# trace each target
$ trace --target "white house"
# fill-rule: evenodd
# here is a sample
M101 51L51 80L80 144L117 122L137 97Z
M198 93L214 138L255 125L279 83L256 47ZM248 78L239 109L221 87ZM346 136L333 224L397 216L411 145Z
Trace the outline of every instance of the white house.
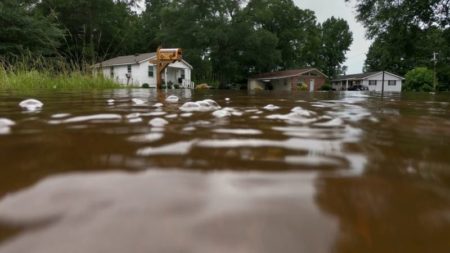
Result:
M122 84L132 86L137 86L141 87L146 83L149 87L156 88L156 66L149 61L155 59L156 59L156 53L146 53L144 54L140 54L117 57L95 64L94 67L97 71L101 71L105 77L113 79ZM163 81L163 85L173 86L177 85L181 88L193 88L193 84L191 81L191 74L193 67L184 60L182 60L177 62L170 64L163 73L162 77Z
M394 74L386 71L380 71L378 72L370 72L358 74L339 76L336 79L332 80L332 85L333 89L338 90L364 90L375 91L380 92L384 90L386 92L401 92L402 88L403 77Z

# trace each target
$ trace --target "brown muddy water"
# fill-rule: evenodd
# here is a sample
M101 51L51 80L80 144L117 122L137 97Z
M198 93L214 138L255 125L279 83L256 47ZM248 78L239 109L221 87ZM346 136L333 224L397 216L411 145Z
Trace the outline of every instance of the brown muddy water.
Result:
M90 92L34 92L32 96L14 92L0 92L0 253L121 252L184 252L247 252L450 252L450 94L379 94L352 92L340 93L252 93L229 91L177 91L157 94L155 90L114 90ZM43 106L26 104L18 105L28 97L42 101Z

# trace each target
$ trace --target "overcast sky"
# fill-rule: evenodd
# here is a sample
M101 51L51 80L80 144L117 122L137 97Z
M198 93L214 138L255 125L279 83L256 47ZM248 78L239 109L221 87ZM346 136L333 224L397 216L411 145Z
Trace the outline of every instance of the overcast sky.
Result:
M352 3L347 3L343 0L294 0L297 6L303 9L309 9L314 11L319 22L323 22L331 16L339 17L345 19L348 23L353 34L353 42L346 56L348 60L343 64L349 67L346 74L361 73L368 49L371 43L371 42L364 37L365 31L364 27L359 23L356 22L355 17L355 11Z

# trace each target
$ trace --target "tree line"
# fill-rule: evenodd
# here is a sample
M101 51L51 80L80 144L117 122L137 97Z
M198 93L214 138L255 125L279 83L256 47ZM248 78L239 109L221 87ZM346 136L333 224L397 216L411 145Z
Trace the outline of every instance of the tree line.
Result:
M386 70L405 76L411 69L418 68L409 76L417 76L418 73L422 73L430 79L430 74L436 67L436 77L431 76L431 80L438 80L437 90L450 90L450 0L411 0L405 1L395 0L356 0L357 19L364 24L367 30L367 37L374 40L369 49L365 63L365 70L370 71ZM420 87L410 87L414 90L420 90Z
M317 67L330 77L341 74L344 69L345 54L352 43L352 34L346 21L342 19L332 17L322 23L318 22L313 11L297 7L292 0L147 0L143 1L129 0L1 0L0 5L0 57L5 61L12 61L24 55L40 56L48 58L61 57L66 61L75 63L82 68L86 68L95 63L115 56L156 51L157 47L180 47L184 49L184 58L194 66L193 79L215 81L223 85L231 83L244 82L247 77L255 73L301 67ZM145 5L142 11L137 11L141 5Z

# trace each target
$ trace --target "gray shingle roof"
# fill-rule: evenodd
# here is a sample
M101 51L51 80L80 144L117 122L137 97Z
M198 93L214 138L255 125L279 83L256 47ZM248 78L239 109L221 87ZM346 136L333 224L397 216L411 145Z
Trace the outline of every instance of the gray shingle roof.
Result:
M255 75L250 77L250 79L279 79L291 77L298 76L302 75L311 71L316 71L321 74L326 78L327 78L327 76L315 68L302 68L298 69L288 70L273 72L263 73Z
M156 53L143 53L145 54L141 54L122 56L116 57L102 62L100 63L95 64L94 67L98 67L100 66L105 67L119 65L123 65L136 64L140 62L151 58L156 56Z
M334 79L331 81L335 81L352 80L361 80L371 76L383 72L381 71L375 71L373 72L369 72L357 74L346 75L338 76ZM392 73L387 71L384 71L384 73L395 76L401 79L405 79L403 77Z
M379 72L381 71L379 71L377 72L370 72L355 74L347 75L337 76L333 81L345 80L350 79L363 79L370 76L375 74Z

